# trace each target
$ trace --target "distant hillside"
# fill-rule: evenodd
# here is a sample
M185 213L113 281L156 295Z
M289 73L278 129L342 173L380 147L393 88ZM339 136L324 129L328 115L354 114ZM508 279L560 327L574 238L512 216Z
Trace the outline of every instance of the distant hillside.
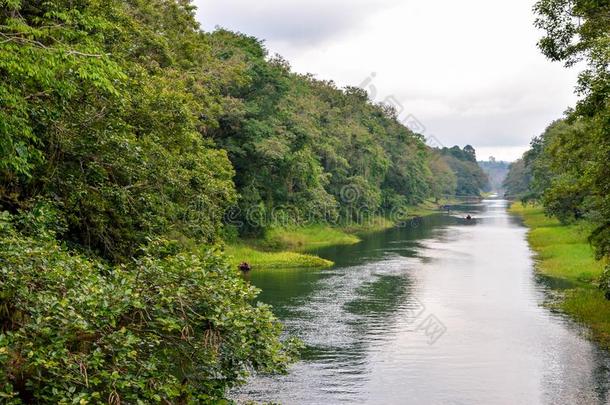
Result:
M501 192L503 188L502 184L508 173L510 164L509 162L501 161L497 161L491 156L489 161L479 161L478 164L487 175L489 179L491 190L495 192Z

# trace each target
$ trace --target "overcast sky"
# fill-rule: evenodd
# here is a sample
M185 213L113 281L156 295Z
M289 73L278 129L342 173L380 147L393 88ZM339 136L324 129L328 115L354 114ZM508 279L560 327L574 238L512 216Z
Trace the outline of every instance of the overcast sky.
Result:
M198 18L205 30L212 30L218 26L263 38L271 54L278 53L288 60L296 72L313 74L320 79L332 79L340 86L353 85L366 88L375 101L386 101L397 105L406 123L436 142L446 146L471 144L476 148L478 157L484 159L491 155L504 160L514 160L522 154L532 137L538 135L553 120L558 118L576 99L573 93L577 72L546 60L535 46L540 34L532 25L534 18L531 10L535 0L300 0L194 0L198 8Z

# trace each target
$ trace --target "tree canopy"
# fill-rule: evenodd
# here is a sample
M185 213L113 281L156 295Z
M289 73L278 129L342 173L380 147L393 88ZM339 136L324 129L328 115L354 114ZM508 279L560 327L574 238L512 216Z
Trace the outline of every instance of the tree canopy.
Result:
M522 160L513 165L505 184L509 194L527 199L537 199L543 203L548 214L555 216L563 222L586 220L595 225L590 240L596 250L598 258L610 258L610 164L610 50L610 1L565 0L539 0L534 9L538 16L535 24L546 32L539 44L540 49L551 60L564 62L567 67L582 61L587 67L580 74L577 90L580 99L574 109L567 112L566 117L550 125L544 133L532 141L530 150L526 152ZM602 283L610 300L610 266Z

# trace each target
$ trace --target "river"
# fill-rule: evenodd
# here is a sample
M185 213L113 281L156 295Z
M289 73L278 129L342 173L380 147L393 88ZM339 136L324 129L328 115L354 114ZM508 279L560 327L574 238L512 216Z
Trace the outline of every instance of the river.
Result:
M458 211L426 217L366 238L360 244L322 249L316 253L337 263L331 270L281 270L253 272L248 276L253 284L262 289L261 300L272 305L276 314L286 326L287 333L300 337L307 346L302 358L286 376L258 376L234 394L236 399L287 404L564 404L610 404L610 355L583 337L584 331L561 314L551 311L543 304L553 296L546 281L536 275L533 268L533 255L526 242L526 230L519 219L507 214L507 201L490 199L469 206L457 207ZM463 219L467 212L475 216L471 222Z

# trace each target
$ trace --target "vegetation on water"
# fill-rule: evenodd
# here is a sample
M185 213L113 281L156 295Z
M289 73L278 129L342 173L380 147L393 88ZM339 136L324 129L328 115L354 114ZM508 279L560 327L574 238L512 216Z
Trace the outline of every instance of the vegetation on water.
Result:
M303 253L309 250L326 246L352 244L357 243L361 240L354 235L346 233L341 229L325 224L311 224L306 226L276 227L265 230L265 234L256 238L240 238L229 241L225 249L233 265L245 262L250 264L254 270L284 268L296 268L327 267L332 266L333 262L321 258L315 255Z
M510 171L504 184L508 196L525 201L537 201L541 203L546 215L557 218L563 225L586 224L591 226L588 241L594 248L596 258L607 264L610 257L610 113L610 21L610 4L606 0L601 2L556 0L539 0L534 7L537 15L536 25L547 33L538 43L543 53L552 60L564 62L566 66L572 66L579 62L586 62L586 69L580 74L577 92L581 97L577 105L566 113L565 117L551 124L543 134L533 140L530 148L520 160L511 165ZM610 300L610 265L607 265L604 273L597 280L606 297ZM577 273L582 270L577 259L573 264Z
M247 263L255 270L273 269L278 268L284 269L301 268L321 268L333 266L333 262L319 257L315 255L285 250L271 250L258 247L256 243L248 243L247 241L228 245L224 248L227 255L232 266L235 267L243 262Z
M297 344L280 340L281 328L268 307L254 303L257 291L242 280L234 264L217 246L236 238L269 235L258 242L289 246L354 241L354 236L313 226L292 234L293 227L326 222L343 226L368 218L385 227L383 216L393 217L405 207L457 194L476 193L485 176L477 170L472 146L446 152L427 147L423 138L400 124L392 107L372 103L361 88L338 89L334 84L291 72L287 62L278 57L269 58L261 40L220 29L208 34L200 29L189 0L28 1L0 0L0 368L0 397L3 403L189 403L222 401L228 389L244 381L249 372L282 372L288 367ZM232 241L226 249L231 257L246 256L255 263L330 264L321 259L298 253L262 253Z
M521 203L515 203L510 206L510 211L522 216L526 225L530 228L528 235L528 240L536 254L537 270L542 274L551 278L563 280L567 287L558 305L561 310L588 326L594 338L602 343L606 347L610 348L610 301L606 300L602 291L597 288L599 279L604 270L604 264L600 261L596 260L593 249L587 239L590 229L584 224L562 225L557 219L548 217L544 212L544 208L538 205L525 205Z

